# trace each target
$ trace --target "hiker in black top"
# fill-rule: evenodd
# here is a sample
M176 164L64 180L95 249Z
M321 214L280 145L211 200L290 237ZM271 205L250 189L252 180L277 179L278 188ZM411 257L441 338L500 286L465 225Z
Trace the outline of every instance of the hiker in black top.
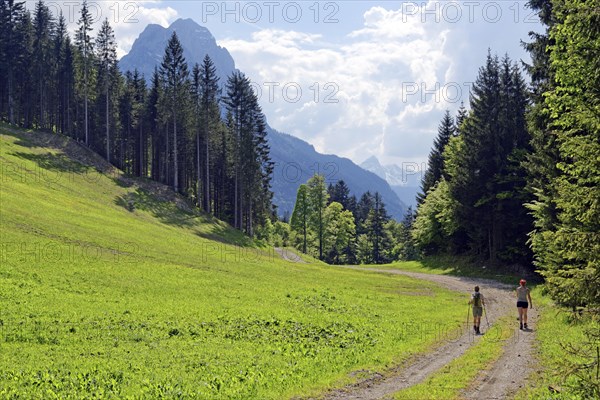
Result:
M483 314L483 307L485 304L484 296L480 292L479 286L475 286L469 304L472 305L472 309L474 321L474 325L473 327L476 334L481 334L480 329L480 325L481 317Z

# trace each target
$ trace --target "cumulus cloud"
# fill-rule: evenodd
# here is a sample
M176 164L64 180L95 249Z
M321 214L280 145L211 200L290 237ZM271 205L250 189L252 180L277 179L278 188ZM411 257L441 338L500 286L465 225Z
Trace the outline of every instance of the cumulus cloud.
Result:
M408 107L423 102L420 95L407 96L405 88L435 88L437 82L443 82L452 65L446 46L449 31L440 25L424 26L415 15L406 15L400 10L387 10L381 7L373 7L364 13L363 27L347 33L343 43L328 43L323 36L299 32L268 29L255 32L250 41L234 39L220 41L233 55L240 69L246 72L259 85L267 80L279 82L281 90L276 90L273 97L262 96L261 103L271 123L275 128L292 133L313 143L319 151L338 154L360 161L372 153L384 158L399 158L406 155L406 151L390 153L388 142L405 143L405 136L424 145L410 147L419 150L419 156L427 153L431 138L428 130L425 138L417 137L410 121L421 113L429 113L435 108L443 109L446 104L433 96L424 99L427 107ZM289 102L284 89L288 84L302 88L302 98L297 102Z
M475 80L478 67L484 62L488 47L502 54L509 50L519 49L519 39L524 38L533 25L517 24L528 15L503 4L502 20L496 18L497 9L482 6L467 8L460 2L430 2L402 3L399 9L391 9L386 6L372 6L363 13L362 25L346 32L344 37L330 42L328 36L288 30L264 29L256 31L249 40L225 39L218 42L231 52L238 67L262 88L261 104L272 126L279 130L294 134L314 144L319 151L345 156L359 162L374 154L385 162L422 161L426 159L444 109L457 110L462 99L468 104L470 84ZM302 95L298 98L292 95L291 87L301 87ZM272 86L268 97L265 82L278 82L279 86Z

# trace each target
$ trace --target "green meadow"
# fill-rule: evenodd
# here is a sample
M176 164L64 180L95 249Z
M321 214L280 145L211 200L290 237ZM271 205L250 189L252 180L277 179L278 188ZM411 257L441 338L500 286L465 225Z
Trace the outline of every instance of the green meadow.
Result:
M350 382L356 371L382 370L432 346L460 328L464 318L464 296L429 283L395 275L384 275L327 266L318 262L294 263L283 260L267 245L247 239L227 225L194 211L181 200L171 201L163 186L126 177L102 164L97 157L65 139L42 133L22 131L0 125L1 190L0 195L1 248L0 287L0 398L286 398L314 393Z

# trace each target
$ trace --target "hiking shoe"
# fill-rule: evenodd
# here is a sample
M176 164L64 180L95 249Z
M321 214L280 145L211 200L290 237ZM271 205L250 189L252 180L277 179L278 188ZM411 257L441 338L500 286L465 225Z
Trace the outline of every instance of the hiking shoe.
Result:
M480 329L478 326L476 332L477 334L481 334Z
M523 330L523 325L521 322L520 326L520 330Z
M524 329L527 330L528 328L527 323L524 324Z

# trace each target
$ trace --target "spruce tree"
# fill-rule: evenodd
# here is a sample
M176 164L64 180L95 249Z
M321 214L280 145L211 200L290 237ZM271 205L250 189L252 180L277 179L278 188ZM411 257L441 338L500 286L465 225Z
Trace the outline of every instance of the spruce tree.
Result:
M389 219L385 206L380 194L377 191L373 197L373 206L368 215L365 224L367 230L366 234L372 244L372 259L374 263L379 264L387 261L387 254L391 246L390 239L387 231L385 227Z
M104 95L105 105L104 110L105 118L104 122L105 128L105 139L106 159L110 164L111 160L111 140L110 136L111 118L111 114L115 114L110 109L110 90L114 87L118 72L117 67L117 62L116 43L113 29L110 25L108 19L105 19L103 23L96 39L96 44L98 72L98 83Z
M156 66L151 78L149 92L146 100L145 111L145 118L149 123L149 131L151 151L150 175L153 180L160 182L161 178L162 156L161 158L162 151L165 147L161 135L159 113L159 105L162 94L162 85L161 76Z
M136 161L133 166L133 173L137 176L145 177L148 176L148 138L146 131L148 128L146 101L147 94L146 81L136 68L133 73L133 79L132 83L133 89L133 100L134 124L133 129L137 131L135 143L135 148L134 152Z
M559 303L572 307L585 306L596 309L600 304L600 263L598 259L600 243L600 117L598 113L600 78L598 73L600 56L599 1L572 0L552 2L555 25L550 30L549 58L552 75L551 89L544 94L544 110L548 116L546 129L554 136L558 156L557 171L550 171L550 180L552 200L556 207L557 221L543 230L536 232L532 241L539 265L545 277L551 294ZM537 228L542 227L538 219ZM556 177L551 172L558 172Z
M374 205L374 199L372 194L367 190L361 197L356 206L356 212L354 212L357 235L364 234L367 232L367 228L365 224L370 212Z
M53 18L49 9L42 0L38 0L35 6L34 16L33 65L33 75L34 85L36 93L35 97L37 120L37 127L41 129L50 129L49 118L49 107L48 102L50 95L50 84L53 82L48 78L53 76L53 55L51 45L52 35L54 28Z
M176 33L174 31L167 45L160 70L165 84L165 96L167 100L170 114L169 116L172 122L173 134L173 188L176 192L180 192L179 172L179 152L178 119L182 117L180 110L187 102L186 96L188 92L188 67L185 59L183 55L183 49Z
M272 194L270 187L273 166L269 155L270 151L266 137L266 123L256 96L252 89L250 81L244 74L236 71L228 79L226 87L226 96L223 100L229 115L234 152L234 225L252 235L254 220L260 222L266 214L272 214Z
M455 127L454 122L448 109L446 111L438 129L438 134L434 142L433 147L429 155L427 170L426 170L421 183L421 191L417 196L417 200L420 205L423 202L429 190L440 180L444 173L444 163L443 152L450 139L455 134Z
M203 181L203 196L198 195L198 198L203 197L202 205L206 212L211 212L210 181L210 156L211 132L216 129L216 125L220 123L220 115L219 102L221 93L219 85L219 79L216 73L216 68L208 55L206 55L201 66L197 64L194 68L193 73L193 78L198 117L198 131L196 135L196 161L197 187L199 192L200 186L200 182ZM201 161L202 157L204 162L202 174ZM203 146L200 145L202 140Z
M0 23L0 71L0 79L2 83L2 110L10 124L21 123L22 112L19 108L18 95L22 80L19 75L24 71L29 63L29 55L31 50L29 47L30 23L29 13L25 10L24 1L7 0L3 0L0 4Z
M462 126L468 115L468 112L465 107L463 102L461 102L461 106L460 106L455 120L454 135L455 136L459 136L461 132Z
M83 0L81 14L80 18L78 22L79 26L76 32L76 43L82 59L84 102L84 122L85 144L89 146L89 119L88 110L90 78L90 71L93 59L93 52L94 44L93 39L89 34L92 30L92 18L87 5L87 0Z
M341 180L335 183L335 185L331 184L328 188L329 198L330 203L333 202L337 202L341 204L345 210L353 211L348 207L351 207L350 200L350 191L344 180Z
M529 256L525 244L529 221L523 204L526 200L525 185L525 173L521 165L527 150L529 137L526 129L524 116L527 100L524 83L519 71L506 56L502 62L489 53L484 67L480 68L479 75L473 87L471 102L471 111L462 124L460 135L448 145L451 156L446 161L446 169L451 196L458 201L457 214L459 228L466 233L471 251L478 256L495 262L499 260L526 263Z
M64 16L61 11L58 18L52 44L53 58L55 64L54 71L54 80L55 84L54 89L55 114L54 119L56 127L56 131L64 134L71 131L67 126L67 115L69 104L67 97L71 94L74 71L71 51L70 47L71 45L68 35L66 23Z

